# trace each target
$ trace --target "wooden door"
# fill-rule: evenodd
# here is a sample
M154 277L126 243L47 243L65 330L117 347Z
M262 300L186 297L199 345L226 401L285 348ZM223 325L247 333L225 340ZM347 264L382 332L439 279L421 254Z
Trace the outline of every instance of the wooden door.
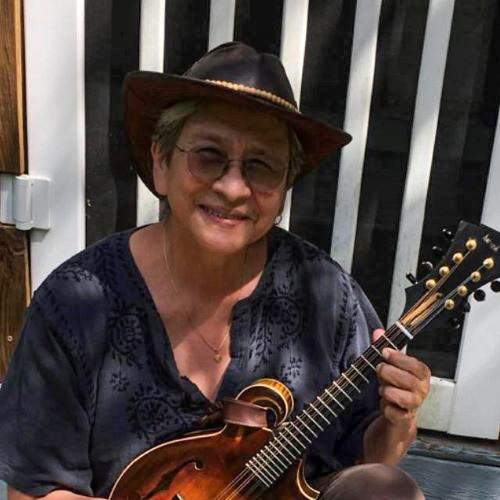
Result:
M0 5L0 174L10 174L19 175L26 172L25 156L24 109L23 24L23 0L1 0ZM16 229L14 225L0 225L0 383L2 380L21 328L22 320L30 295L29 278L28 237L27 233Z

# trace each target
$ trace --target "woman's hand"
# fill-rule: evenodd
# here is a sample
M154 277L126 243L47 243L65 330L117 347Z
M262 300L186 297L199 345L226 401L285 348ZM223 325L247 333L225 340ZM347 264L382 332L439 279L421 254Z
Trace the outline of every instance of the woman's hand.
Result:
M415 358L393 349L387 348L383 350L385 361L377 366L377 375L379 383L380 404L381 414L394 425L404 421L414 419L417 411L427 396L430 388L430 382L431 372L427 365ZM383 329L374 330L373 337L374 342L383 335Z
M368 426L364 434L362 462L375 462L396 465L404 455L416 436L416 413L428 394L430 386L430 369L423 363L415 358L393 349L384 349L383 354L386 360L378 365L377 374L379 385L381 415ZM373 342L379 339L384 332L381 328L373 332Z

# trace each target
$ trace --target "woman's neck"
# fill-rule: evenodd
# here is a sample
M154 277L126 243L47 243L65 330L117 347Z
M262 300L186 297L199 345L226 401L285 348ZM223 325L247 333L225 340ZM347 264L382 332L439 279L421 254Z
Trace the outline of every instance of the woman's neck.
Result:
M208 251L186 237L181 231L177 231L173 221L165 220L161 227L162 237L163 257L167 271L170 275L174 286L181 295L189 295L196 303L200 299L217 302L224 300L237 300L250 294L254 289L266 262L267 254L267 244L266 237L248 246L237 253L228 255Z

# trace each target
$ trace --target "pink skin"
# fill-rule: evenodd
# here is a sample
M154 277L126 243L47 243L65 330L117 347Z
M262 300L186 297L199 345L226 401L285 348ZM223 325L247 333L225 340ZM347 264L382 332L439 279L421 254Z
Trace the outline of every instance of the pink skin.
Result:
M285 178L280 186L273 192L254 192L246 182L242 174L240 160L252 157L263 157L287 168L289 148L286 126L274 117L243 108L238 108L224 103L214 102L204 106L194 115L188 119L176 144L185 149L196 147L216 147L233 159L227 172L224 176L212 183L201 182L192 176L187 165L187 155L175 148L168 166L164 162L156 145L152 145L155 185L158 192L167 196L171 207L171 214L168 221L168 229L175 237L175 241L183 246L186 251L195 252L199 258L210 255L214 258L236 256L263 237L268 232L282 208L286 191Z
M381 397L380 404L381 414L393 424L407 422L415 418L416 412L429 393L431 372L427 365L415 358L391 348L385 348L382 353L385 359L377 368L377 374L380 386L379 393ZM372 338L374 343L383 335L384 330L378 329L373 332Z

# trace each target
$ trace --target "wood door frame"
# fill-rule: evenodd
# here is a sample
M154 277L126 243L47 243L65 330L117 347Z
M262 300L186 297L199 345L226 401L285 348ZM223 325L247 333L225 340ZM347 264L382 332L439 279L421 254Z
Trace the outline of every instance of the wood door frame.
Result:
M0 173L19 175L26 172L25 106L24 71L23 0L3 0L0 4L0 55L3 59L0 64ZM24 313L30 297L28 235L9 225L0 225L0 382L2 381L11 355L16 344L22 325Z

